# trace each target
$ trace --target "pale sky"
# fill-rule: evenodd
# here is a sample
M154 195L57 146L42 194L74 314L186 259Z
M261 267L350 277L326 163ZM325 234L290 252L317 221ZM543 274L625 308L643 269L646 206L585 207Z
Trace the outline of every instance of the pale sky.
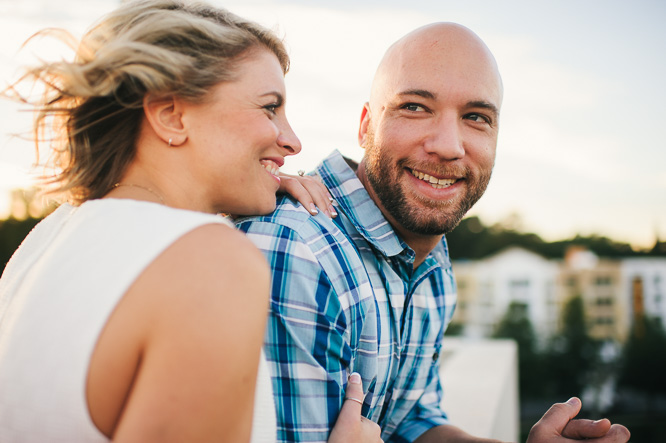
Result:
M551 2L478 0L474 2L384 0L327 2L314 0L211 0L213 4L269 26L285 37L293 62L287 78L287 114L304 147L301 154L288 160L283 172L310 169L335 148L358 161L363 153L355 140L361 108L368 97L371 78L384 51L394 41L418 26L437 21L455 21L475 30L496 55L505 87L495 171L487 192L470 214L479 215L484 223L491 224L519 213L523 230L537 233L547 240L570 238L577 233L602 235L643 247L652 246L656 233L666 240L666 162L665 119L666 87L666 3L660 0L560 0ZM16 55L21 42L42 27L64 27L79 37L96 18L118 5L118 0L0 0L0 81L14 77L23 58ZM30 113L18 113L16 107L0 100L0 216L7 188L28 183L25 173L33 159L32 145L6 135L30 128Z

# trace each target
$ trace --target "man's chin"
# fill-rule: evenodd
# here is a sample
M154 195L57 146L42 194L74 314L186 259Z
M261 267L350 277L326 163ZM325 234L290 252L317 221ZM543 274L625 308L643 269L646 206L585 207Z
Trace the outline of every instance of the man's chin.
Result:
M466 211L452 210L448 206L444 215L441 209L434 211L431 209L426 210L420 209L413 211L411 216L402 214L394 218L407 230L415 234L427 236L437 236L446 234L453 230L461 221ZM418 214L417 216L413 216L414 214Z

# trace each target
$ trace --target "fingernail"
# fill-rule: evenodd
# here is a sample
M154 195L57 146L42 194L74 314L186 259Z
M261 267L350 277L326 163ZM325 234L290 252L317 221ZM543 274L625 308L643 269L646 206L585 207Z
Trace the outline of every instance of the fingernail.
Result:
M362 380L360 374L359 374L355 372L350 375L348 380L350 384L351 383L356 384L360 384Z
M566 403L574 406L579 404L579 399L575 397L571 397Z
M329 198L329 200L331 203L334 202L334 198L331 196L327 197Z
M338 214L334 207L331 205L329 208L330 213L334 216L334 217L338 215Z
M605 417L604 419L600 419L593 422L593 424L598 424L606 420Z
M318 214L318 211L314 203L311 203L310 206L310 212L313 214Z

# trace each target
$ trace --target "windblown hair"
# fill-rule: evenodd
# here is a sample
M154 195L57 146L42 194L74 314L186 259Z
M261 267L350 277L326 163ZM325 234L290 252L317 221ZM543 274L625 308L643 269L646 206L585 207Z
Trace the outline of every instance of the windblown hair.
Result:
M276 55L285 74L289 66L289 58L282 42L273 32L224 10L201 3L187 3L177 0L141 0L124 3L89 30L79 43L74 62L62 61L44 64L30 70L18 83L29 78L46 86L41 99L35 103L34 137L37 143L49 141L52 154L50 162L57 172L46 182L55 188L54 192L65 193L74 204L102 197L121 179L136 154L136 144L143 116L143 100L146 95L178 97L196 103L204 102L211 88L221 82L233 80L239 62L257 48L268 49Z

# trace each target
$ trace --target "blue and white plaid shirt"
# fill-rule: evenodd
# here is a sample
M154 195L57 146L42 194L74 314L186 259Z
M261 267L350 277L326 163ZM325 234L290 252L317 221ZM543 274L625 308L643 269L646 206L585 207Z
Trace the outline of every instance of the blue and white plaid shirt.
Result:
M412 441L432 427L449 422L440 407L442 392L439 377L439 356L443 334L452 316L456 300L455 283L445 239L440 243L417 269L413 270L414 253L395 233L342 156L336 150L315 170L338 203L338 217L332 220L322 214L313 217L299 204L288 197L280 197L276 211L271 215L238 220L238 225L265 254L272 270L272 297L266 337L265 351L272 373L278 420L278 440L288 442L325 442L342 406L348 374L355 371L360 373L366 395L362 414L382 425L382 439L388 442Z

